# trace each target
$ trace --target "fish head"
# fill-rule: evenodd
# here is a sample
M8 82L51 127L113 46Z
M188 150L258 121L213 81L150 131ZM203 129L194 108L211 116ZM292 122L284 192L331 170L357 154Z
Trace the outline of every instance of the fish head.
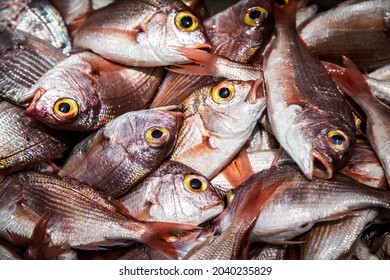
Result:
M173 47L183 47L195 49L211 49L211 46L203 25L199 18L187 9L185 4L179 1L175 1L173 5L171 1L167 1L166 7L160 7L160 12L155 14L148 23L147 32L149 46L153 51L154 54L164 61L166 65L187 63L190 62L186 57L175 51Z
M226 80L219 83L215 83L198 90L198 111L201 116L204 123L208 130L214 135L224 137L236 137L240 135L246 135L251 133L262 113L265 107L265 99L262 95L262 87L260 81L230 81Z
M198 225L216 216L222 212L224 205L224 201L214 189L208 179L201 175L191 168L178 162L172 161L166 161L153 173L149 176L141 183L149 190L144 193L151 193L148 198L144 197L149 201L149 206L148 215L155 220L183 223Z
M273 1L267 0L243 0L205 21L205 27L210 38L212 45L216 47L216 52L231 59L242 62L247 62L270 36L273 24L273 14L274 6Z
M137 174L142 172L148 173L157 168L172 150L175 143L179 129L183 120L183 114L179 112L155 109L153 110L145 110L130 112L122 115L106 125L104 129L104 137L115 143L114 147L121 147L127 154L126 158L142 169L136 174L142 176L146 174Z
M319 178L328 179L332 178L334 172L344 166L348 160L355 141L355 130L352 123L348 126L348 122L342 121L342 117L335 115L331 116L330 113L322 116L308 108L303 115L307 116L307 121L303 122L298 126L292 126L289 133L285 136L290 151L288 151L299 166L304 174L311 180L314 176Z
M58 129L80 131L93 129L101 106L98 92L101 88L98 80L92 69L80 68L72 68L62 70L54 68L48 72L28 91L19 99L18 103L26 103L32 99L30 104L25 112L25 114Z

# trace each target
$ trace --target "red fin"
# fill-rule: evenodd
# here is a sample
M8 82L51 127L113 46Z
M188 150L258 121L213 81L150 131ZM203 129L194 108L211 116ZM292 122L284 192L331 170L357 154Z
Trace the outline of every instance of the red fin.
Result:
M84 23L89 16L90 16L91 12L87 12L79 15L70 23L67 26L68 31L72 38L76 35L77 32Z
M32 235L29 240L29 244L23 256L27 259L53 259L62 254L68 251L69 249L62 248L61 246L52 246L50 239L46 235L47 226L49 221L49 216L46 214L44 214L39 221L35 227Z
M147 245L153 249L172 259L178 259L177 249L170 243L174 242L190 233L195 230L200 230L201 228L197 226L185 224L181 224L160 222L148 222L148 228L147 232L142 235L142 239L145 243Z
M170 71L183 74L202 75L214 76L218 76L218 74L215 66L217 61L220 57L217 55L204 51L198 49L194 49L182 47L178 47L174 46L173 49L190 60L203 66L191 65L176 65L177 68L169 69Z
M26 247L28 246L29 238L7 230L8 237L11 242L19 247L27 248Z
M370 89L363 75L353 63L347 57L343 56L344 65L347 67L343 68L337 65L332 64L328 63L324 63L325 67L336 83L342 90L350 96L358 103L360 103L359 100L374 97L371 93Z
M245 149L242 149L238 155L222 172L225 177L232 187L235 188L245 181L254 174L248 155Z

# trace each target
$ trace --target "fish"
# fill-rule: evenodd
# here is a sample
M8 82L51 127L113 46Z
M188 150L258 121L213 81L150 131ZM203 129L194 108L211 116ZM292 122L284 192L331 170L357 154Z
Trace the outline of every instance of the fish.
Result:
M385 189L387 185L386 176L381 164L375 152L369 143L365 142L360 142L355 145L352 151L351 156L346 166L337 172L353 179L358 182L369 186L378 188Z
M387 50L390 43L390 25L389 14L390 0L351 0L344 2L329 10L323 12L313 17L301 25L298 31L300 36L310 50L322 60L342 65L342 55L346 56L354 62L361 71L371 71L390 63L390 52Z
M69 33L72 38L85 21L87 17L87 15L93 11L93 5L91 0L74 0L70 1L54 0L49 0L52 4L58 11L61 15L63 19Z
M0 56L1 60L0 69L0 98L16 104L18 99L46 72L66 57L60 50L38 38L22 31L10 28L4 25L0 24Z
M144 243L171 258L177 258L176 250L169 244L169 240L177 239L189 231L199 230L196 226L173 223L143 222L134 219L127 209L116 200L97 191L75 180L33 172L24 172L8 175L0 185L0 207L2 211L0 233L4 235L6 230L21 235L17 227L18 223L26 219L26 213L30 213L30 221L33 226L36 218L46 214L49 220L47 226L47 233L53 245L73 248L90 250L119 245L123 246L134 241ZM31 232L23 235L31 236Z
M45 73L18 101L19 105L31 102L25 113L26 114L57 129L76 131L91 131L96 130L111 121L116 117L126 112L143 109L147 107L162 78L163 68L149 68L127 67L109 62L97 55L89 52L82 52L70 56Z
M222 213L211 222L215 230L214 236L197 249L195 249L186 256L185 259L200 260L211 260L248 259L247 254L251 232L255 225L260 213L265 205L267 199L276 189L272 186L266 185L261 179L268 171L255 174L238 187L230 204L226 207Z
M175 161L180 162L192 168L207 178L212 179L229 163L245 144L252 132L265 107L265 98L261 96L262 92L261 83L258 81L231 81L227 80L217 84L212 84L195 91L179 105L179 110L184 113L184 119L183 124L179 132L177 141L172 154L169 159Z
M25 32L35 36L45 41L50 43L55 47L61 50L64 54L69 55L72 49L72 45L64 22L58 11L46 0L22 0L18 1L6 0L2 0L0 6L0 23Z
M134 66L143 66L150 67L184 63L190 62L185 57L172 50L171 46L184 46L190 48L211 48L202 23L187 7L184 3L178 0L163 1L159 0L136 1L117 0L109 5L97 10L89 16L74 37L74 48L80 50L90 50L113 62Z
M372 94L368 85L362 74L360 72L348 58L344 57L344 63L347 68L343 68L336 65L328 65L328 70L341 89L355 101L365 113L367 117L366 125L367 127L367 137L369 141L380 161L385 172L388 184L390 181L390 160L389 153L390 133L386 128L390 118L390 108L379 100Z
M24 109L4 101L0 103L0 109L2 113L0 116L0 174L5 174L24 169L43 161L60 157L66 151L70 148L78 137L75 133L66 135L63 132L57 131L23 114Z
M378 209L371 209L367 210L362 210L356 211L342 219L330 222L317 223L310 231L303 247L302 259L307 260L318 260L349 259L352 255L354 253L355 245L360 236L362 231L373 221L378 214Z
M267 99L267 114L271 124L273 133L283 149L288 153L299 166L304 174L310 179L317 177L331 179L335 170L342 168L346 163L355 142L355 127L352 114L341 92L323 65L307 48L299 37L295 28L295 15L297 3L292 0L282 8L276 8L275 38L270 44L264 56L264 63L263 68Z
M74 148L59 172L59 176L75 179L95 189L115 198L124 194L160 165L172 150L184 115L178 112L159 110L155 109L130 112L118 117L82 141Z
M18 248L10 242L4 239L0 238L0 260L21 260L23 259L17 251Z
M287 245L281 245L267 244L260 248L256 248L256 252L252 258L252 260L281 260L288 259L288 250Z
M364 76L368 85L369 85L371 92L379 99L388 106L390 106L390 93L389 95L390 89L390 64L387 65L382 67L372 72L365 75Z
M207 64L207 68L190 65L181 65L180 72L184 74L183 69L189 69L187 75L180 75L172 72L173 68L170 68L154 100L151 105L151 108L162 106L179 104L182 101L192 92L197 89L210 83L220 81L217 77L199 76L193 74L210 75L208 74L217 75L217 71L224 71L218 76L228 76L229 79L245 78L245 80L253 80L262 78L262 74L257 65L246 64L255 54L257 50L267 43L270 34L272 30L273 18L273 4L268 0L243 0L238 2L234 5L208 19L204 23L206 32L214 48L212 54L196 49L184 48L180 47L176 49L190 60ZM232 65L239 67L244 68L245 77L242 70L237 76L232 76L237 69L229 71ZM180 69L176 65L176 73ZM227 71L231 75L226 75ZM215 68L220 65L218 69Z
M175 222L189 224L198 225L207 221L221 213L224 207L224 201L213 188L208 179L191 168L181 163L172 161L165 161L161 166L148 176L141 182L127 193L118 199L132 214L135 218L145 221L154 221Z
M319 178L314 178L310 180L304 175L296 165L286 164L275 167L264 180L267 184L279 186L271 195L267 197L267 201L264 206L251 233L250 241L255 242L266 242L274 244L288 244L291 240L299 235L308 231L317 223L325 221L331 221L338 220L353 212L351 211L375 208L382 208L389 209L390 204L390 192L387 190L377 189L358 183L347 177L336 173L331 180Z

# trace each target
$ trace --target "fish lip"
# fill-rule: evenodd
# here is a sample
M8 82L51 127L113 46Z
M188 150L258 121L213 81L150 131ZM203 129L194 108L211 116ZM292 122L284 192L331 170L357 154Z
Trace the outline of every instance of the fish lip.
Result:
M322 155L316 150L312 150L311 154L312 156L312 175L318 178L327 179L331 179L333 176L333 171L331 166L328 161L326 161Z
M36 104L38 101L43 95L46 91L45 89L40 87L35 91L35 95L34 95L33 99L30 104L27 108L24 113L25 115L30 116L33 112L36 106Z
M254 80L253 82L252 80L251 88L246 98L246 101L251 104L256 104L256 103L262 96L262 91L260 86L262 83L262 81L260 80Z

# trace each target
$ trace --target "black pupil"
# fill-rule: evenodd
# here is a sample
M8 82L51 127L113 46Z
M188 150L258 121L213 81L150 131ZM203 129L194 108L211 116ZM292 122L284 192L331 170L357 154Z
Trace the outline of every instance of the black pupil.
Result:
M68 103L61 103L59 106L59 111L63 113L68 113L70 111L71 107Z
M221 88L219 92L219 96L224 99L228 98L230 95L230 90L228 88L224 87L225 88Z
M250 12L249 17L254 20L259 18L261 16L261 12L257 10L253 10L255 11Z
M154 130L153 132L152 130L151 136L156 139L158 139L162 137L163 133L161 130Z
M201 189L202 185L202 182L198 179L192 179L190 182L190 184L191 188L197 190Z
M186 16L184 17L180 20L181 24L184 28L189 28L193 25L193 21L191 17L190 16Z
M339 135L335 135L331 137L332 144L337 145L342 145L344 143L345 139L343 136Z
M285 4L285 0L276 0L275 2L279 5L284 5Z
M367 127L366 128L366 123L365 122L361 122L360 127L361 131L364 133L366 133Z

